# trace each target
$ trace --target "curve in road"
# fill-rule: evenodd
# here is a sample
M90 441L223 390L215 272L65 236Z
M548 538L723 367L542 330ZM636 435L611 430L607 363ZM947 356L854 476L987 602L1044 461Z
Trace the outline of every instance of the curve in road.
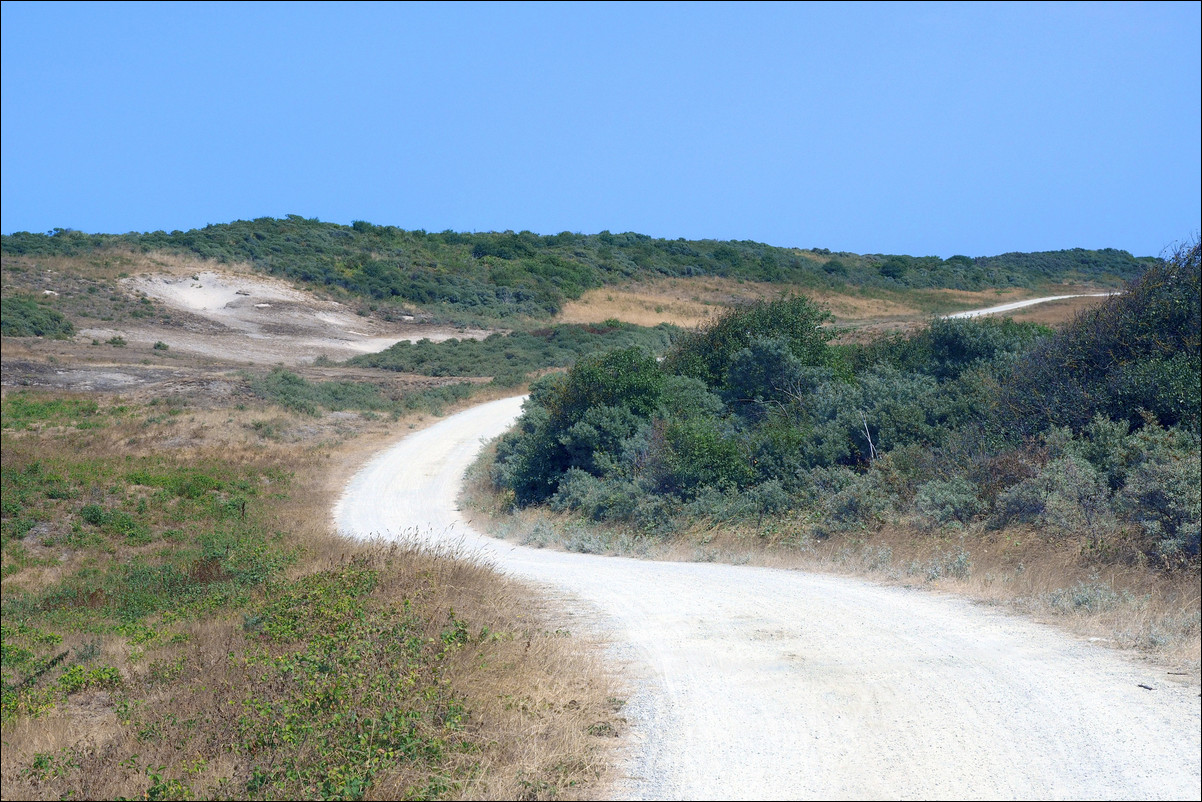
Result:
M473 550L504 572L539 584L604 633L632 674L636 689L625 711L631 726L631 747L616 796L643 799L1020 798L1182 799L1202 796L1200 703L1197 689L1164 683L1159 673L1041 626L946 596L797 571L728 565L657 562L531 549L487 537L463 519L455 503L464 472L485 441L507 430L521 410L521 398L480 405L411 435L371 460L349 483L333 514L340 531L354 537L420 537Z

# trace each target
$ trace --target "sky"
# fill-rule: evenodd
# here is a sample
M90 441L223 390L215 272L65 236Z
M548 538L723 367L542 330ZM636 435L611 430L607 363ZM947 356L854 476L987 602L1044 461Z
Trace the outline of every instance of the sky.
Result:
M347 225L356 220L430 231L636 232L662 238L755 240L777 246L922 256L1113 247L1144 257L1195 237L1202 226L1202 20L1200 3L437 3L99 3L3 2L0 11L0 230L4 233L70 228L93 233L193 229L212 223L294 214Z

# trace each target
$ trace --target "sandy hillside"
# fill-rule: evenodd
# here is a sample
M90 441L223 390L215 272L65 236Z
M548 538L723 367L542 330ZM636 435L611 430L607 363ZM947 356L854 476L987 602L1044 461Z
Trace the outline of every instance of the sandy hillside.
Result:
M358 315L338 301L324 299L279 280L254 274L211 270L183 275L162 273L123 279L127 287L177 311L185 322L181 331L157 326L83 330L82 336L102 339L119 334L132 343L161 341L173 348L228 360L291 364L308 364L321 355L336 361L360 354L380 351L401 340L416 341L423 338L440 341L454 337L486 336L488 332L461 330L406 321L390 323Z

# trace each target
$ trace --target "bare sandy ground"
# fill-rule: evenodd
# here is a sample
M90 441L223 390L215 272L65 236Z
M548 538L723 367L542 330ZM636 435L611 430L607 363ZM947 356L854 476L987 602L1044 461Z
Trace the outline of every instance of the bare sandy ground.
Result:
M415 341L426 338L436 342L451 338L484 337L491 332L430 325L415 321L387 322L359 315L336 301L323 299L283 281L247 272L206 271L180 275L165 273L123 279L126 286L174 310L178 325L128 324L110 328L97 327L81 330L80 338L105 341L118 335L136 347L162 342L175 351L228 361L294 365L311 363L321 355L337 362L359 354L381 351L400 341Z
M333 514L340 531L354 536L413 537L462 545L508 573L543 585L586 630L602 632L634 678L635 688L625 710L630 724L630 750L614 797L648 799L840 799L844 798L1033 799L1198 799L1202 794L1202 708L1197 689L1165 682L1161 673L1055 631L954 598L797 571L711 564L655 562L530 549L487 537L464 521L455 505L463 473L485 440L503 432L520 412L521 398L478 406L409 436L372 460L349 483Z

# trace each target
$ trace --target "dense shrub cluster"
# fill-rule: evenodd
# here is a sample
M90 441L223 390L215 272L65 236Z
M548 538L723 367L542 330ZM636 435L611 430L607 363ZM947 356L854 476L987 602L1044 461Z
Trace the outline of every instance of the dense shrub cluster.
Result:
M470 233L409 231L357 221L349 227L291 215L283 219L261 218L185 231L91 235L59 228L47 234L20 232L0 238L2 252L17 255L81 255L108 248L186 253L210 260L249 262L270 273L342 290L388 306L416 305L447 320L484 322L520 317L546 318L588 289L625 280L672 276L720 276L759 281L786 282L807 286L941 287L970 290L1006 286L1029 286L1051 280L1093 279L1113 280L1133 277L1154 261L1117 250L1072 250L975 258L956 256L949 258L857 254L775 247L749 241L667 240L631 233L537 235L527 231Z
M921 333L860 346L831 346L823 311L802 297L761 303L732 311L702 331L679 338L661 362L635 348L586 358L565 375L550 377L535 385L518 428L500 442L492 478L520 504L543 503L600 520L625 522L648 532L665 531L682 517L756 518L796 508L815 512L825 533L900 517L932 530L976 524L1036 526L1050 536L1088 534L1097 545L1124 539L1162 567L1197 563L1199 551L1198 260L1196 246L1132 283L1127 293L1086 314L1060 333L1007 320L935 320ZM1151 386L1131 380L1138 366L1161 382ZM1078 405L1060 410L1046 385Z
M10 297L0 299L0 332L3 336L22 337L38 336L59 339L67 339L74 335L74 326L58 311L38 303L30 298Z
M498 384L509 385L520 383L529 372L554 367L563 367L574 363L581 355L637 345L652 351L662 351L669 343L676 328L666 324L647 328L612 320L600 325L561 324L530 331L517 331L507 334L495 333L481 340L470 338L434 342L426 338L415 343L402 341L379 353L365 354L348 361L352 364L431 376L450 376L493 377Z
M1137 424L1144 413L1152 413L1162 424L1182 424L1197 431L1200 424L1199 360L1202 317L1202 262L1198 243L1166 262L1152 267L1111 302L1081 315L1064 331L1033 348L1014 367L1001 392L1001 409L1008 423L1029 433L1056 424L1078 429L1098 413Z

